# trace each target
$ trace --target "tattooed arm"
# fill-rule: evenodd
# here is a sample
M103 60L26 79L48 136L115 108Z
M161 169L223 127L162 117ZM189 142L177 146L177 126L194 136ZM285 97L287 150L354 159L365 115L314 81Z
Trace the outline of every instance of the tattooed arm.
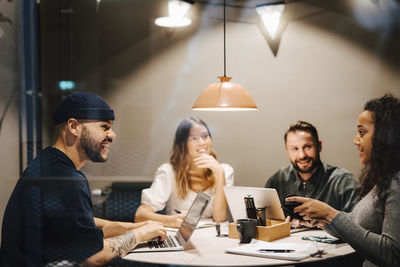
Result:
M149 222L143 226L133 230L128 231L121 235L104 239L104 245L103 250L92 256L82 263L81 266L100 266L105 264L115 257L123 257L131 250L135 247L137 243L150 240L157 237L161 237L161 241L165 239L166 230L162 226L159 222Z
M121 257L125 256L127 253L135 247L137 243L136 238L134 231L129 231L124 234L120 236L109 238L105 240L105 247L109 247L110 250L112 254Z

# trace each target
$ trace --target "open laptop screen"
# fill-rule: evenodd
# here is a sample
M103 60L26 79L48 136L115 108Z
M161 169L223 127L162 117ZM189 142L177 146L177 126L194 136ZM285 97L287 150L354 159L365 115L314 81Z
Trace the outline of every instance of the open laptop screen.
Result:
M178 231L184 240L187 242L195 229L202 215L210 200L210 197L206 194L200 191L197 195L191 207L186 215L184 220L181 225Z
M285 220L284 214L281 205L278 195L276 190L272 188L248 187L234 186L224 186L224 190L225 194L229 207L231 213L234 221L238 219L247 218L246 208L244 201L244 197L248 195L253 195L256 208L266 207L266 215L267 219L281 220Z

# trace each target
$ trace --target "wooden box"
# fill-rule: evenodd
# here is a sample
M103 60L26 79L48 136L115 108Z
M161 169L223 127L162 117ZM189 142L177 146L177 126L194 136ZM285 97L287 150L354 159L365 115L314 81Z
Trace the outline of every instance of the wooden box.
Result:
M268 226L257 226L257 231L255 239L266 241L271 241L285 237L290 235L290 222L288 222L277 220L266 220L266 225ZM233 238L237 239L239 238L238 233L235 222L229 224L229 238Z

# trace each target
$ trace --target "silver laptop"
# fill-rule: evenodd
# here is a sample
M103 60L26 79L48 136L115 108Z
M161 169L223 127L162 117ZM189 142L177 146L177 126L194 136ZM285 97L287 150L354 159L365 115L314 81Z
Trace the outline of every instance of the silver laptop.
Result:
M281 207L281 203L276 190L272 188L246 187L233 186L225 186L224 191L228 204L233 220L247 218L246 208L245 206L244 197L248 195L253 195L254 201L256 208L266 207L266 219L279 220L283 220L285 219L283 211Z
M200 191L197 195L177 232L168 232L165 241L161 242L157 241L151 241L139 243L130 253L141 252L150 252L171 251L175 251L184 250L193 232L196 228L201 217L210 201L211 197L208 195Z

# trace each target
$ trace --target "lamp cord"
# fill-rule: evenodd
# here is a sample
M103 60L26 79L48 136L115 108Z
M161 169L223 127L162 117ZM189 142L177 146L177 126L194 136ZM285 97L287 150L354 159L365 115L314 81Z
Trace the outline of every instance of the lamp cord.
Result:
M224 77L226 77L226 0L224 0L224 10L223 8L224 13L223 15L224 21L224 25L223 23L224 27Z

